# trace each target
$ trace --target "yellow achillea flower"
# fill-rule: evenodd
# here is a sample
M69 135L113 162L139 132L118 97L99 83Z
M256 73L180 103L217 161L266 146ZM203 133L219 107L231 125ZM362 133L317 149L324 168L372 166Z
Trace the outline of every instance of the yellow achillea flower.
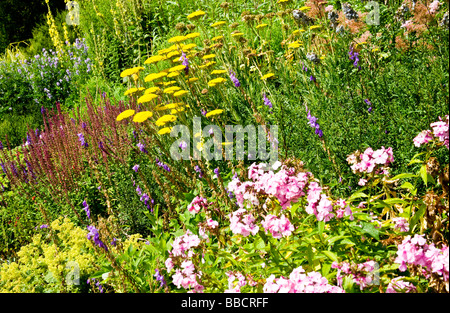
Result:
M200 33L196 32L192 33L185 35L186 40L187 39L191 39L196 38L200 36Z
M375 52L380 50L378 48L374 48L373 50L372 48L372 52Z
M183 107L177 107L179 108L175 108L171 110L171 114L174 114L179 113L184 111L186 109Z
M226 79L225 79L221 77L219 78L214 79L209 82L208 81L208 86L213 87L217 85L218 84L222 83L226 81Z
M291 35L298 35L300 32L300 30L296 29L298 30L293 31Z
M174 86L164 89L164 93L169 94L171 94L175 92L176 91L181 90L181 88L177 86Z
M129 109L131 110L126 110L122 112L117 116L116 120L119 121L120 121L133 115L134 115L135 111L136 110Z
M145 89L144 87L140 87L138 88L134 87L129 89L124 93L125 96L128 95L135 93L139 91L141 91Z
M158 126L162 126L169 122L172 122L176 120L178 118L174 115L165 115L161 117L154 123Z
M171 80L173 81L165 82L161 83L165 86L169 86L177 82L175 80Z
M163 106L161 106L154 109L160 111L161 110L174 109L184 105L184 103L180 102L176 102L178 103L170 103Z
M298 41L295 41L289 44L288 47L288 48L292 49L300 47L303 44L297 40Z
M159 136L160 135L166 134L171 132L172 128L170 127L166 127L161 129L158 131Z
M167 58L161 55L154 55L156 56L152 56L147 59L144 63L145 64L151 64L156 63L160 61L162 61L166 59Z
M235 33L231 34L232 37L239 37L244 35L244 33L240 32Z
M233 142L223 142L222 145L225 146L230 145L231 144L232 146Z
M188 91L184 90L179 90L181 91L177 91L172 95L175 97L181 97L188 93Z
M266 74L260 78L263 80L266 80L267 79L275 76L274 73L267 73L269 74Z
M149 82L163 77L167 76L167 73L165 72L161 72L159 73L152 73L146 76L144 80L146 81L144 82Z
M214 37L210 40L212 41L216 41L224 38L223 37L222 35L219 36Z
M314 25L309 27L310 30L317 29L322 27L322 25L318 24L320 25Z
M155 93L161 90L159 87L155 86L156 87L151 87L145 90L144 94Z
M278 0L277 3L278 4L286 3L290 1L291 0Z
M153 116L153 113L149 111L143 111L136 114L133 119L133 122L141 123L143 122L149 118Z
M217 55L213 54L209 54L204 56L203 55L202 59L205 60L213 58Z
M206 68L216 63L215 61L211 61L207 63L198 67L201 69Z
M174 36L176 37L169 38L168 41L170 43L179 43L185 41L187 38L184 36Z
M189 20L193 19L197 19L206 14L207 13L201 10L198 11L194 12L188 15L187 17Z
M144 68L142 67L132 67L134 68L127 69L121 72L120 77L125 78L123 77L131 76L131 75L139 73L139 71L144 70Z
M199 80L197 77L193 77L187 80L189 81L187 82L191 83L195 82Z
M146 94L142 95L144 96L139 97L137 102L140 103L145 103L150 101L158 97L158 95L150 93Z
M222 113L224 111L221 109L215 109L217 110L213 110L209 112L204 116L207 117L218 115Z
M183 51L188 52L186 51L196 47L198 46L194 43L189 43L191 44L181 44L181 47Z
M257 29L263 28L269 25L265 23L262 24L260 24L256 26L256 30Z
M187 67L184 65L180 65L176 66L171 68L170 67L168 71L171 72L178 72L183 70Z
M308 6L304 6L299 9L301 11L308 11L312 8Z
M225 24L227 22L223 21L220 21L216 22L210 25L212 27L217 27Z
M215 74L223 74L228 72L225 70L215 70L210 73L212 74L214 75Z
M175 50L176 51L173 51L169 52L166 56L166 58L171 58L173 57L181 54L180 52Z
M175 77L181 74L179 73L181 72L172 72L168 74L167 77L170 78Z

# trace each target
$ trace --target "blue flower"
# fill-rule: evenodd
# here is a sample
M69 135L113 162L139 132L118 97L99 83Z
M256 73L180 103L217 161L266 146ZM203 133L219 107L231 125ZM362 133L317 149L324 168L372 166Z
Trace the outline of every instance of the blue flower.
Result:
M229 74L230 78L234 84L237 88L241 86L239 81L236 77L234 72L232 71L231 70Z
M86 201L85 199L82 204L83 204L83 209L86 213L87 217L90 219L91 218L90 213L89 206Z
M106 245L100 240L98 230L93 226L87 226L87 228L89 231L89 233L87 235L87 239L89 240L93 240L95 244L106 251L108 251L108 249Z

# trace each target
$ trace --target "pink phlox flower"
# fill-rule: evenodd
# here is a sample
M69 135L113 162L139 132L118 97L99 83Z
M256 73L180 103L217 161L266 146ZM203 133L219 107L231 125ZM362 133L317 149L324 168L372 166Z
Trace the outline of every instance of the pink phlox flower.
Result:
M422 144L426 144L431 141L433 140L432 132L429 130L425 130L421 132L413 139L413 142L416 147L420 147Z

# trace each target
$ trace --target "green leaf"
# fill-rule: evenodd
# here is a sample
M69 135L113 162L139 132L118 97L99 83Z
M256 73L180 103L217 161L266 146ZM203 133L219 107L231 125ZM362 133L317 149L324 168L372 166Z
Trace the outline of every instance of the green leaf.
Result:
M324 221L319 221L318 224L318 234L321 235L322 235L324 229L325 223Z
M192 202L192 200L196 197L191 193L183 193L184 196L186 201L190 202L188 203Z
M355 199L366 197L368 197L368 195L362 192L357 192L353 194L348 198L348 202L350 202Z
M426 186L427 186L428 182L428 175L426 169L426 164L423 164L420 169L420 175Z
M322 253L326 255L330 260L335 261L336 261L337 263L338 259L335 253L334 253L330 251L322 251Z
M415 174L407 173L403 173L398 175L397 175L390 179L391 180L395 180L399 179L410 178L417 177L417 175Z
M425 214L426 210L426 206L427 205L424 204L420 205L419 209L414 215L411 219L410 222L410 230L413 230L414 227L423 215Z

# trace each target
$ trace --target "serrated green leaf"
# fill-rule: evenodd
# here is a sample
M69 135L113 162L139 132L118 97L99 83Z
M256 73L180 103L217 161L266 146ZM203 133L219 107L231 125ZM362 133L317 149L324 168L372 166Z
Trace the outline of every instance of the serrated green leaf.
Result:
M327 256L330 260L335 261L336 261L337 263L338 259L335 253L334 253L330 251L322 251L323 254Z

